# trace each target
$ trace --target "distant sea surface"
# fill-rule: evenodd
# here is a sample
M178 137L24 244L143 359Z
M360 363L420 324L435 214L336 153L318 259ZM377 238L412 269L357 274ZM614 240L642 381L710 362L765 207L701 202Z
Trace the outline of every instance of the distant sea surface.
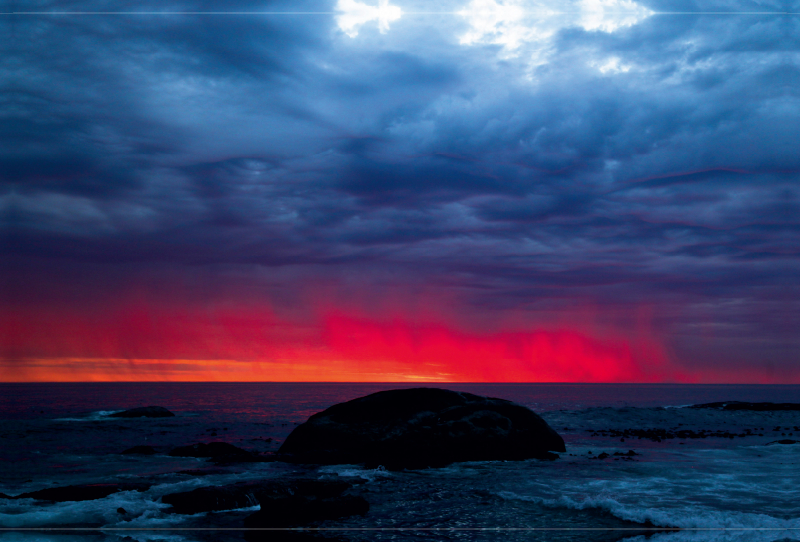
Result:
M382 390L420 386L413 384L227 383L54 383L50 384L0 384L0 493L13 496L50 487L78 484L142 481L152 484L149 490L120 492L99 500L55 503L0 497L0 541L148 541L243 540L241 533L222 529L235 527L258 507L225 513L172 514L161 496L198 487L298 475L322 478L357 477L365 480L357 489L370 503L369 515L324 523L324 535L343 540L582 540L683 542L688 541L800 541L800 411L735 411L687 408L691 405L729 401L800 403L799 385L424 384L516 401L540 414L564 439L568 450L555 461L472 462L436 469L396 472L351 465L307 467L274 462L240 464L211 470L204 459L168 457L171 448L193 443L223 441L254 452L273 453L296 425L331 405ZM108 417L116 411L147 405L164 406L176 417L127 419ZM139 445L153 446L159 453L153 456L121 455L122 450ZM645 536L636 528L681 528ZM33 528L86 528L94 531L23 530Z

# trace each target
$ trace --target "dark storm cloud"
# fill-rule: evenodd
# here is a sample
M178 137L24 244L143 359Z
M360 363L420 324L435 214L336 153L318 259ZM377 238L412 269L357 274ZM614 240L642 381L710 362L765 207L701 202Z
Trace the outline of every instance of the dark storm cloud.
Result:
M577 216L584 215L589 212L588 208L591 203L591 197L580 194L568 194L563 196L551 197L531 197L523 199L509 201L501 200L494 200L482 206L478 210L481 217L487 220L500 220L525 223L542 221L552 217Z
M374 21L364 23L353 38L338 30L335 16L247 16L233 15L23 16L2 19L13 40L3 45L9 61L2 70L3 121L0 125L0 191L7 250L21 258L128 265L188 265L327 266L342 276L388 269L416 281L420 276L475 293L475 306L512 307L571 297L632 306L645 299L661 306L664 325L691 333L699 318L727 323L734 302L739 333L788 337L781 321L797 322L797 310L782 309L785 319L763 319L763 306L774 306L776 291L790 287L798 273L800 95L798 19L792 16L648 15L624 24L581 22L580 18L511 21L468 42L469 18L455 15L433 19L405 14L381 34ZM218 3L39 2L32 11L219 11ZM642 5L653 11L785 11L785 5L748 3L649 2ZM297 3L225 2L229 11L295 11ZM335 11L335 2L319 2L301 9ZM460 11L469 3L453 1L441 10ZM797 290L787 290L785 303L797 305ZM426 6L396 2L408 13ZM518 42L505 41L503 32L526 37Z
M433 163L423 158L414 163L392 164L381 164L361 159L355 166L341 173L341 188L348 193L373 201L378 205L400 206L404 202L413 207L429 198L434 199L462 199L472 194L479 194L503 192L509 189L500 179L493 175L487 174L481 175L466 168L457 168L447 164Z
M166 156L172 155L188 137L180 122L166 110L157 111L160 93L169 94L177 87L191 88L197 98L207 93L218 83L284 76L299 68L289 53L300 44L314 42L314 30L279 25L251 17L219 17L183 15L144 16L18 16L11 21L12 55L16 67L5 80L4 89L12 103L2 129L5 150L2 154L5 183L15 183L15 190L29 191L38 189L87 195L108 195L141 187L142 178ZM164 4L52 2L30 7L36 11L164 11ZM171 5L175 11L209 9L209 4ZM225 9L254 9L252 4L228 2Z

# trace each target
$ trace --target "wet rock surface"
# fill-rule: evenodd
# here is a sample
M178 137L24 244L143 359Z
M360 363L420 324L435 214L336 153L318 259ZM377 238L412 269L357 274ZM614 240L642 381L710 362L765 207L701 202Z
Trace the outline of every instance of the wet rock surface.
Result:
M278 452L277 459L299 463L332 464L362 463L371 466L382 465L389 469L437 467L460 461L543 459L558 458L551 451L565 452L564 441L543 419L527 408L509 401L434 388L414 388L380 392L333 406L312 416L289 435Z
M258 462L270 460L253 452L239 448L231 444L223 442L213 442L211 443L198 443L190 445L177 447L170 451L168 455L175 457L186 457L205 458L210 459L216 463Z
M642 455L630 449L627 453L619 452L615 452L612 454L605 452L600 453L596 456L589 457L589 459L600 460L606 459L610 457L615 460L630 461L634 461L633 457ZM591 452L588 453L591 455Z
M724 438L730 439L759 436L764 436L763 432L757 432L758 430L747 429L736 433L724 430L719 430L701 429L697 430L683 429L668 429L658 428L654 429L585 429L592 436L619 438L621 442L625 442L625 439L642 439L657 442L673 439L691 439Z
M99 484L90 484L67 486L44 489L32 492L24 493L14 497L18 499L29 498L40 500L56 502L83 501L100 499L121 491L145 491L150 488L150 483L130 483L108 484L101 483Z
M164 407L156 406L148 406L144 407L139 407L112 414L109 417L128 418L137 418L142 417L155 418L174 417L175 415Z

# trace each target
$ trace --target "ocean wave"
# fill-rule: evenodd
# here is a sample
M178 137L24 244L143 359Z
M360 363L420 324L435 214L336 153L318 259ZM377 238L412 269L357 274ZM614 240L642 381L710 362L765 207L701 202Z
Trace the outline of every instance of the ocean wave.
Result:
M519 494L511 491L501 491L497 493L501 498L508 500L521 500L552 508L565 508L578 510L595 509L606 511L620 519L641 524L650 524L660 527L691 529L758 529L785 530L800 529L800 518L792 519L782 519L763 514L732 511L711 510L700 507L687 507L678 509L648 508L627 504L605 495L589 496L579 499L568 496L562 496L553 499Z
M361 467L357 465L332 465L319 468L318 472L322 474L335 474L340 477L357 477L372 482L376 480L393 478L394 474L386 469L382 466L372 469Z
M214 485L227 485L243 481L266 478L263 472L237 473L161 481L154 484L146 491L121 491L100 499L49 503L33 499L18 499L0 500L0 527L10 528L21 527L29 528L80 525L86 525L100 527L171 527L179 525L185 517L169 513L170 505L161 502L161 497L167 494L181 492ZM164 478L171 478L178 475L172 473Z
M119 421L119 419L111 417L114 414L125 410L101 410L91 412L84 416L80 417L75 417L57 418L52 421L71 422L103 421L105 420L110 421Z
M79 525L85 525L102 527L118 523L121 519L136 518L143 516L154 517L162 514L161 510L169 506L134 491L116 493L105 498L88 501L72 501L48 504L32 499L23 499L12 501L5 501L0 507L0 526L7 528L23 527L28 528ZM125 510L124 515L117 510L121 508Z

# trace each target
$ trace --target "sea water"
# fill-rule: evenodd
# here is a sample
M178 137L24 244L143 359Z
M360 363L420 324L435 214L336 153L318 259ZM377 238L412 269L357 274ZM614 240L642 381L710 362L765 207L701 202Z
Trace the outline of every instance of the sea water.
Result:
M352 465L312 467L270 462L214 467L204 459L168 457L170 448L191 443L222 441L265 455L275 451L294 427L330 405L386 389L414 386L407 384L181 383L97 383L89 384L0 384L0 493L12 496L41 489L75 484L144 481L152 484L148 490L119 492L93 501L50 503L28 499L0 499L0 541L145 541L242 540L242 520L258 508L177 516L161 500L162 495L206 486L300 475L321 478L346 477L363 481L355 489L370 502L369 514L321 524L323 536L344 540L613 540L671 542L800 540L800 443L800 415L800 411L733 411L687 408L691 405L721 401L800 402L800 386L508 384L443 384L438 387L513 400L539 413L565 440L567 451L554 461L471 462L435 469L395 472ZM144 405L165 406L176 417L127 419L108 417L116 411ZM159 453L153 456L123 455L119 452L136 445L152 445Z

